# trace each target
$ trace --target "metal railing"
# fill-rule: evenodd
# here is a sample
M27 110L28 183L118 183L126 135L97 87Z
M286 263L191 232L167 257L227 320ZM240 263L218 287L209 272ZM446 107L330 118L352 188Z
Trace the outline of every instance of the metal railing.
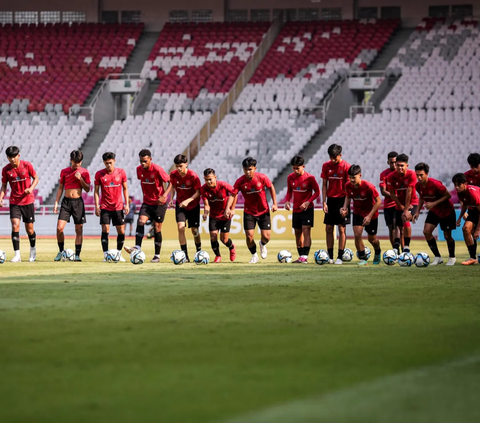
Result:
M360 114L364 115L371 114L375 114L375 107L372 105L355 105L350 107L350 119L353 120L356 116Z

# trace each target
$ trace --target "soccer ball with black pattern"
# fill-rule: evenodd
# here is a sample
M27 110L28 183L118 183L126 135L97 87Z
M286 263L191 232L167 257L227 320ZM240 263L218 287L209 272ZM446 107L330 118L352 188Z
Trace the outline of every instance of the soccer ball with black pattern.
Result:
M365 259L368 260L371 256L371 250L367 247L365 245ZM358 250L356 254L357 258L359 258L359 254Z
M427 267L430 263L430 258L428 254L423 252L422 252L415 254L414 261L416 266L421 268L423 267Z
M411 253L407 252L402 252L398 257L398 264L402 267L408 267L412 266L415 260L414 256Z
M348 262L352 261L353 257L353 251L351 249L347 248L344 251L342 258L342 261L347 262Z
M64 249L66 250L62 251L61 258L62 261L74 261L75 259L75 252L71 249Z
M197 265L205 265L209 263L210 259L209 254L205 251L201 250L197 252L194 257L194 263Z
M180 265L186 262L186 256L184 251L180 250L174 250L171 255L170 258L171 261L176 265Z
M396 252L392 249L385 251L383 255L383 260L385 264L390 266L396 264L398 259L398 254L397 256Z
M287 250L281 250L278 254L277 256L277 260L281 263L288 263L292 262L292 253Z
M130 255L130 260L132 264L137 265L142 264L145 262L146 258L146 256L144 252L138 249L135 249Z
M3 264L6 260L6 255L5 251L0 250L0 264Z
M112 250L108 250L105 254L105 258L106 262L114 263L118 263L120 259L121 253L120 251L115 249L110 249Z
M329 257L328 252L322 249L321 250L317 250L314 254L314 259L316 263L316 264L321 265L328 263L329 259Z

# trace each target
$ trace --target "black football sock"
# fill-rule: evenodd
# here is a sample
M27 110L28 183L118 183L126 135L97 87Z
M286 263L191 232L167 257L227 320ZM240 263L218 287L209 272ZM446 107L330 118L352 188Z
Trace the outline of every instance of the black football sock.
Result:
M303 247L297 247L297 251L299 256L301 256L303 251Z
M409 237L404 237L404 246L403 250L405 251L405 249L410 249L409 246L410 248L410 244L411 238Z
M59 252L62 252L64 249L64 244L66 243L62 242L58 242Z
M218 241L211 241L211 247L215 255L216 256L220 256L219 243Z
M303 255L308 257L310 250L311 247L309 246L307 247L303 247Z
M328 248L328 252L329 258L333 260L334 253L334 249L332 248Z
M470 246L466 247L468 248L469 255L470 253L470 258L475 259L476 259L476 251L477 247L475 243Z
M398 251L400 247L400 238L395 238L394 241L393 245L393 249L397 250Z
M82 248L82 244L75 244L75 254L78 256L80 256Z
M341 260L343 260L344 249L338 249L338 258Z
M30 247L33 248L35 247L36 243L36 234L34 231L33 234L29 235L28 236L30 243Z
M143 225L138 225L138 223L136 229L135 244L136 246L140 246L141 247L143 239L145 232L145 226Z
M447 244L448 249L449 253L449 257L455 257L455 242L453 239L452 242L448 243Z
M185 245L180 245L182 251L184 251L186 257L189 261L188 251L187 248L187 244L183 244Z
M20 250L20 237L19 232L12 232L11 235L12 242L14 251L16 251Z
M432 240L427 240L427 244L428 244L431 250L435 257L439 257L441 256L435 238L430 239Z
M252 247L248 247L249 250L252 255L256 254L257 250L256 243L254 243Z
M375 255L380 255L381 253L381 249L379 248L375 249L374 250Z
M228 239L226 243L225 242L225 246L231 250L235 247L234 246L233 243L231 239Z
M155 232L154 241L155 251L155 255L158 256L160 255L162 244L163 236L162 238L162 233L161 231L159 232Z
M197 252L201 250L201 242L199 243L195 243L196 249Z
M107 232L102 232L101 235L101 240L102 248L103 252L104 252L108 251L109 243L109 233Z
M117 234L117 250L121 251L123 249L125 238L125 234Z
M366 256L365 249L361 251L358 251L358 256L360 260L366 260Z

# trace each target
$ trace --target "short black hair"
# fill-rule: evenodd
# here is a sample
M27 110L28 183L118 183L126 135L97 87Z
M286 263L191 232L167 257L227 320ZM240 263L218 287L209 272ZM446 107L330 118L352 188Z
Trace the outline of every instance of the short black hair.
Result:
M478 167L480 164L480 154L478 153L473 153L469 155L467 159L468 163L471 167Z
M74 163L78 163L82 162L83 158L83 153L79 150L73 150L70 154L70 160L74 162Z
M452 177L452 181L455 185L466 184L467 181L464 173L457 173Z
M20 152L19 148L15 146L9 146L5 151L7 157L12 158L17 156Z
M206 168L204 171L204 175L205 177L211 174L215 175L215 170L212 168Z
M245 169L247 169L251 167L256 167L257 165L257 161L251 157L246 157L242 162L242 167Z
M174 159L174 164L177 165L185 163L188 163L188 157L182 154L178 154Z
M349 167L348 171L348 175L350 176L354 176L360 174L361 174L361 168L359 165L353 164Z
M398 157L398 153L396 151L392 151L388 153L387 158L389 159L393 158L397 158Z
M329 156L329 157L334 158L342 154L342 148L341 146L336 144L333 144L329 146L327 151Z
M151 154L150 150L146 149L142 149L139 153L139 157L152 157Z
M114 161L116 157L115 153L111 152L105 152L102 156L102 160L104 161L113 159Z
M415 171L424 171L427 175L429 172L429 165L423 162L419 162L415 167Z
M402 153L397 156L397 163L401 162L403 163L407 163L408 165L409 156L405 154Z
M292 167L293 166L303 166L305 162L304 158L301 156L297 155L292 158L290 163Z

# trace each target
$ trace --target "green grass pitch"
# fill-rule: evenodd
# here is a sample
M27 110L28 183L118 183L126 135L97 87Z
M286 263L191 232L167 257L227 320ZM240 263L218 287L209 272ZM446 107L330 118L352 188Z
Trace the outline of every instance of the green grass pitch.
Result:
M269 257L256 265L248 265L249 255L244 243L237 241L238 261L230 264L225 247L223 264L173 266L167 258L178 242L164 242L161 264L111 264L101 262L100 240L86 240L81 263L53 263L57 243L53 240L38 240L38 263L0 264L0 422L97 423L324 423L443 423L480 421L480 266L429 267L424 269L378 266L356 267L356 260L344 266L277 264L276 253L285 248L295 251L293 241L269 243ZM457 242L458 261L467 257L464 243ZM412 250L429 252L425 242L415 241ZM143 241L148 260L152 257L153 241ZM2 238L0 245L11 256L10 240ZM28 242L22 239L23 260L28 259ZM314 249L325 247L324 242L318 242ZM67 240L67 248L72 248L74 240ZM446 246L440 243L445 258ZM203 247L212 255L209 244Z

